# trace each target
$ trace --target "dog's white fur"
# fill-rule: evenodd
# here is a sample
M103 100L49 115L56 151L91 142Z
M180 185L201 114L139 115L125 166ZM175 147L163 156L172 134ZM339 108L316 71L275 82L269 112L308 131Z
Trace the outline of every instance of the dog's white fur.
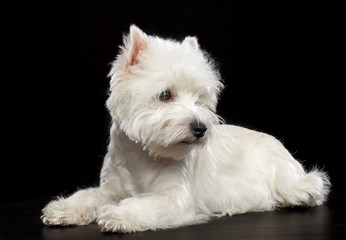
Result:
M132 25L119 54L113 64L111 72L110 93L107 105L112 117L112 124L108 149L101 172L100 187L77 191L71 197L54 199L43 210L42 221L48 225L86 225L96 220L103 231L120 232L130 232L170 228L204 222L213 217L251 212L270 211L276 208L292 206L314 206L322 204L326 200L330 184L327 174L316 169L306 172L300 163L294 159L278 140L266 134L235 126L220 124L220 119L215 113L219 93L223 87L220 77L211 60L200 48L195 37L186 37L183 43L147 35L138 28ZM193 122L202 123L208 128L204 136L196 137L191 126ZM172 96L162 100L159 95L167 89Z

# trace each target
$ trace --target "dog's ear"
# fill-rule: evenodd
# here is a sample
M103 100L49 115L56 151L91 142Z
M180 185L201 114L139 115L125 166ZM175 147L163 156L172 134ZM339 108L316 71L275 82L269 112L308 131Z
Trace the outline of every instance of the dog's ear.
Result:
M128 53L127 60L125 66L125 71L127 71L129 66L130 66L134 65L138 63L137 58L138 54L141 50L145 50L148 46L148 36L140 29L136 26L131 24L130 31L127 41L129 41L128 44Z
M183 41L182 44L188 46L192 47L197 50L201 49L199 47L198 41L196 37L187 36Z

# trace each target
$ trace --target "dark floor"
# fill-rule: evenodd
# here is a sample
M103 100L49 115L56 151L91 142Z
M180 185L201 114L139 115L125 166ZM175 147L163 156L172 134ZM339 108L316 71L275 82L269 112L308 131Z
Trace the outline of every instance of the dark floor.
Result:
M217 219L205 224L155 232L151 231L131 234L117 234L101 233L97 223L82 227L47 227L42 224L40 220L40 210L49 199L41 198L35 198L27 200L11 200L8 198L0 198L1 202L0 209L0 239L14 239L18 240L23 239L37 239L52 240L61 239L65 240L74 239L92 240L101 239L144 239L148 240L153 239L177 240L182 239L254 239L292 239L296 240L303 239L346 239L346 191L334 190L331 195L328 204L319 207L304 209L306 208L286 209L272 212L260 213L252 213Z

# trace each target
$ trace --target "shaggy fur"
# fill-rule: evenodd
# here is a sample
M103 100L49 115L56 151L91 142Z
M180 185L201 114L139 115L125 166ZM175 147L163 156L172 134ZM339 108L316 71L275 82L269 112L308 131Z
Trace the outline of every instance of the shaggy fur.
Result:
M112 117L112 124L108 149L101 172L99 187L81 190L66 198L58 198L49 203L43 210L42 221L48 225L85 225L97 220L102 231L119 232L130 232L170 228L205 222L213 217L253 212L270 211L280 207L309 206L321 205L326 199L330 185L328 177L325 173L317 169L307 172L275 138L266 134L235 126L222 124L215 112L219 94L223 87L218 73L208 55L201 50L195 37L187 37L180 42L147 35L135 26L131 26L129 35L124 37L124 44L112 67L110 74L110 96L106 104Z

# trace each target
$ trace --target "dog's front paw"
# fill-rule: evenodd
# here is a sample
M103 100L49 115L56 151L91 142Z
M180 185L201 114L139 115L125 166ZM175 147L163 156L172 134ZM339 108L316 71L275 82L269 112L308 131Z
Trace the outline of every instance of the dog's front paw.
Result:
M134 221L131 221L131 216L128 214L126 215L122 213L121 208L111 205L105 205L100 209L98 219L98 224L101 228L102 233L103 232L110 232L127 233L139 231L144 231L140 228L139 224L137 227L134 223Z
M49 225L60 225L64 226L73 225L86 225L90 223L94 218L94 214L92 209L83 209L77 205L71 203L66 199L59 199L49 203L42 211L42 215L41 218L44 224Z
M101 232L111 232L126 233L135 232L135 230L130 227L125 221L119 218L114 217L112 218L104 218L99 220L98 223L98 224L101 228Z

